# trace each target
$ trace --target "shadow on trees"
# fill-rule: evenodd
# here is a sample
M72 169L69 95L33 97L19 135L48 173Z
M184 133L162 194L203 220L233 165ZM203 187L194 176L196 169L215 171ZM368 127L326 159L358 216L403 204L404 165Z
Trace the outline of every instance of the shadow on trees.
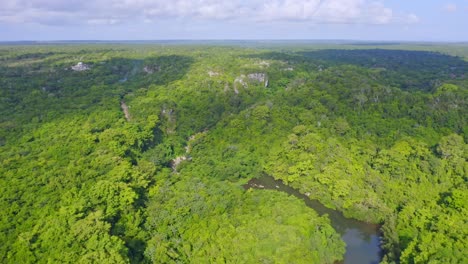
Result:
M380 71L380 78L385 84L398 87L404 90L432 92L441 82L466 78L465 74L468 72L468 63L461 58L442 54L437 52L419 51L399 50L377 49L339 50L334 49L324 50L302 52L297 53L309 59L322 61L331 66L340 65L353 65L365 68L376 69Z
M287 62L290 64L304 64L308 67L315 70L317 65L321 65L321 68L336 66L351 65L373 70L379 72L378 77L380 82L388 86L398 87L403 90L410 91L416 91L433 92L442 82L451 81L457 82L466 79L468 70L468 63L461 58L442 54L437 52L383 49L358 49L354 50L336 49L325 49L325 50L290 52L268 52L259 54L247 55L246 58L257 58L265 60L279 60Z

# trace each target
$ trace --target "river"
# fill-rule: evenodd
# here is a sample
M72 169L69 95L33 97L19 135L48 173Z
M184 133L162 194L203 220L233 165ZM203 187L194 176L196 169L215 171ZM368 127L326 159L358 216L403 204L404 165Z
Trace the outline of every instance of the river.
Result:
M378 225L364 222L344 217L342 213L326 207L316 200L312 200L307 196L295 189L286 185L281 180L275 180L272 176L264 175L261 177L250 180L244 187L246 189L252 188L259 189L270 189L284 192L294 196L304 201L307 206L315 210L318 214L322 215L327 214L331 221L333 227L341 236L346 245L346 252L344 257L344 261L339 263L350 264L375 264L380 262L382 255L382 251L380 247L380 242L381 238Z

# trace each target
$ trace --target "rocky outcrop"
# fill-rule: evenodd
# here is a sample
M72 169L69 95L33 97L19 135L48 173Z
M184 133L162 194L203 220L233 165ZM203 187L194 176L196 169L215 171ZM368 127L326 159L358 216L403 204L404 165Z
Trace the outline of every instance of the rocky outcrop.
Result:
M250 73L252 74L248 74L248 78L251 80L260 82L264 82L266 78L266 75L263 73Z
M91 68L87 65L81 62L78 62L78 63L70 68L74 71L85 71L90 69Z
M143 69L144 72L148 74L153 74L154 72L158 72L162 69L161 68L160 66L145 66Z
M213 77L218 76L221 74L219 72L211 71L212 70L208 71L208 72L209 77Z
M187 156L180 156L176 158L171 161L171 167L174 172L177 171L177 166L184 161L186 161L188 159Z
M198 139L205 136L208 132L208 129L190 136L187 140L187 144L185 147L185 155L176 157L176 158L171 161L171 167L173 171L173 172L177 172L177 168L182 162L186 161L190 161L193 159L190 155L190 153L192 148L192 144Z
M260 66L265 67L269 67L270 66L270 62L265 61L261 61L257 64Z
M266 74L264 73L252 73L247 75L247 77L252 81L254 81L262 83L266 88L268 85L268 79Z
M131 116L130 115L128 106L127 106L123 100L121 102L121 108L124 114L127 121L130 121L131 120Z
M251 183L249 185L254 188L260 189L264 189L265 187L265 186L261 184Z
M194 141L201 137L205 136L208 131L209 130L205 130L203 131L190 136L187 141L187 144L185 148L186 152L186 154L189 154L192 148L192 143L193 145Z
M269 82L268 79L267 75L264 73L251 73L247 75L243 74L237 77L234 81L234 90L237 95L239 92L238 87L247 88L248 86L247 80L250 82L258 82L262 83L264 87L268 87Z
M247 88L248 86L246 81L245 80L246 76L244 75L239 75L241 76L237 77L236 78L234 81L234 89L238 88L237 87L237 85L241 85L243 88Z

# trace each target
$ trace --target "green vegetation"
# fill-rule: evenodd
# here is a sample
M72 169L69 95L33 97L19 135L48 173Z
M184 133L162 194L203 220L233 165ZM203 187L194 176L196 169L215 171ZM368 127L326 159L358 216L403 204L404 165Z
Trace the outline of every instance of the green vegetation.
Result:
M385 263L459 263L468 258L468 124L468 65L466 48L458 48L452 53L465 56L461 58L428 51L412 51L415 47L341 49L337 46L324 50L313 47L282 47L254 48L223 46L196 46L114 45L0 46L0 262L5 263L289 263L333 263L344 258L345 246L326 216L320 216L296 198L274 191L244 190L241 185L265 172L350 217L383 225ZM81 61L90 68L79 72L70 68ZM451 47L433 47L450 55ZM128 106L129 116L125 116L122 105Z

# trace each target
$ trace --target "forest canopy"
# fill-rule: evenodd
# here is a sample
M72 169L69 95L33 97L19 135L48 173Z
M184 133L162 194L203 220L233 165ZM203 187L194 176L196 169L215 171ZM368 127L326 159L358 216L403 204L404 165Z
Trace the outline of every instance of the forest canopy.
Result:
M253 47L198 45L165 45L83 44L62 45L0 46L0 263L332 263L343 260L347 247L327 215L320 215L297 198L278 191L242 188L249 180L267 174L350 218L380 225L382 234L382 263L461 263L468 258L468 124L468 47L392 45L380 46L289 46Z

